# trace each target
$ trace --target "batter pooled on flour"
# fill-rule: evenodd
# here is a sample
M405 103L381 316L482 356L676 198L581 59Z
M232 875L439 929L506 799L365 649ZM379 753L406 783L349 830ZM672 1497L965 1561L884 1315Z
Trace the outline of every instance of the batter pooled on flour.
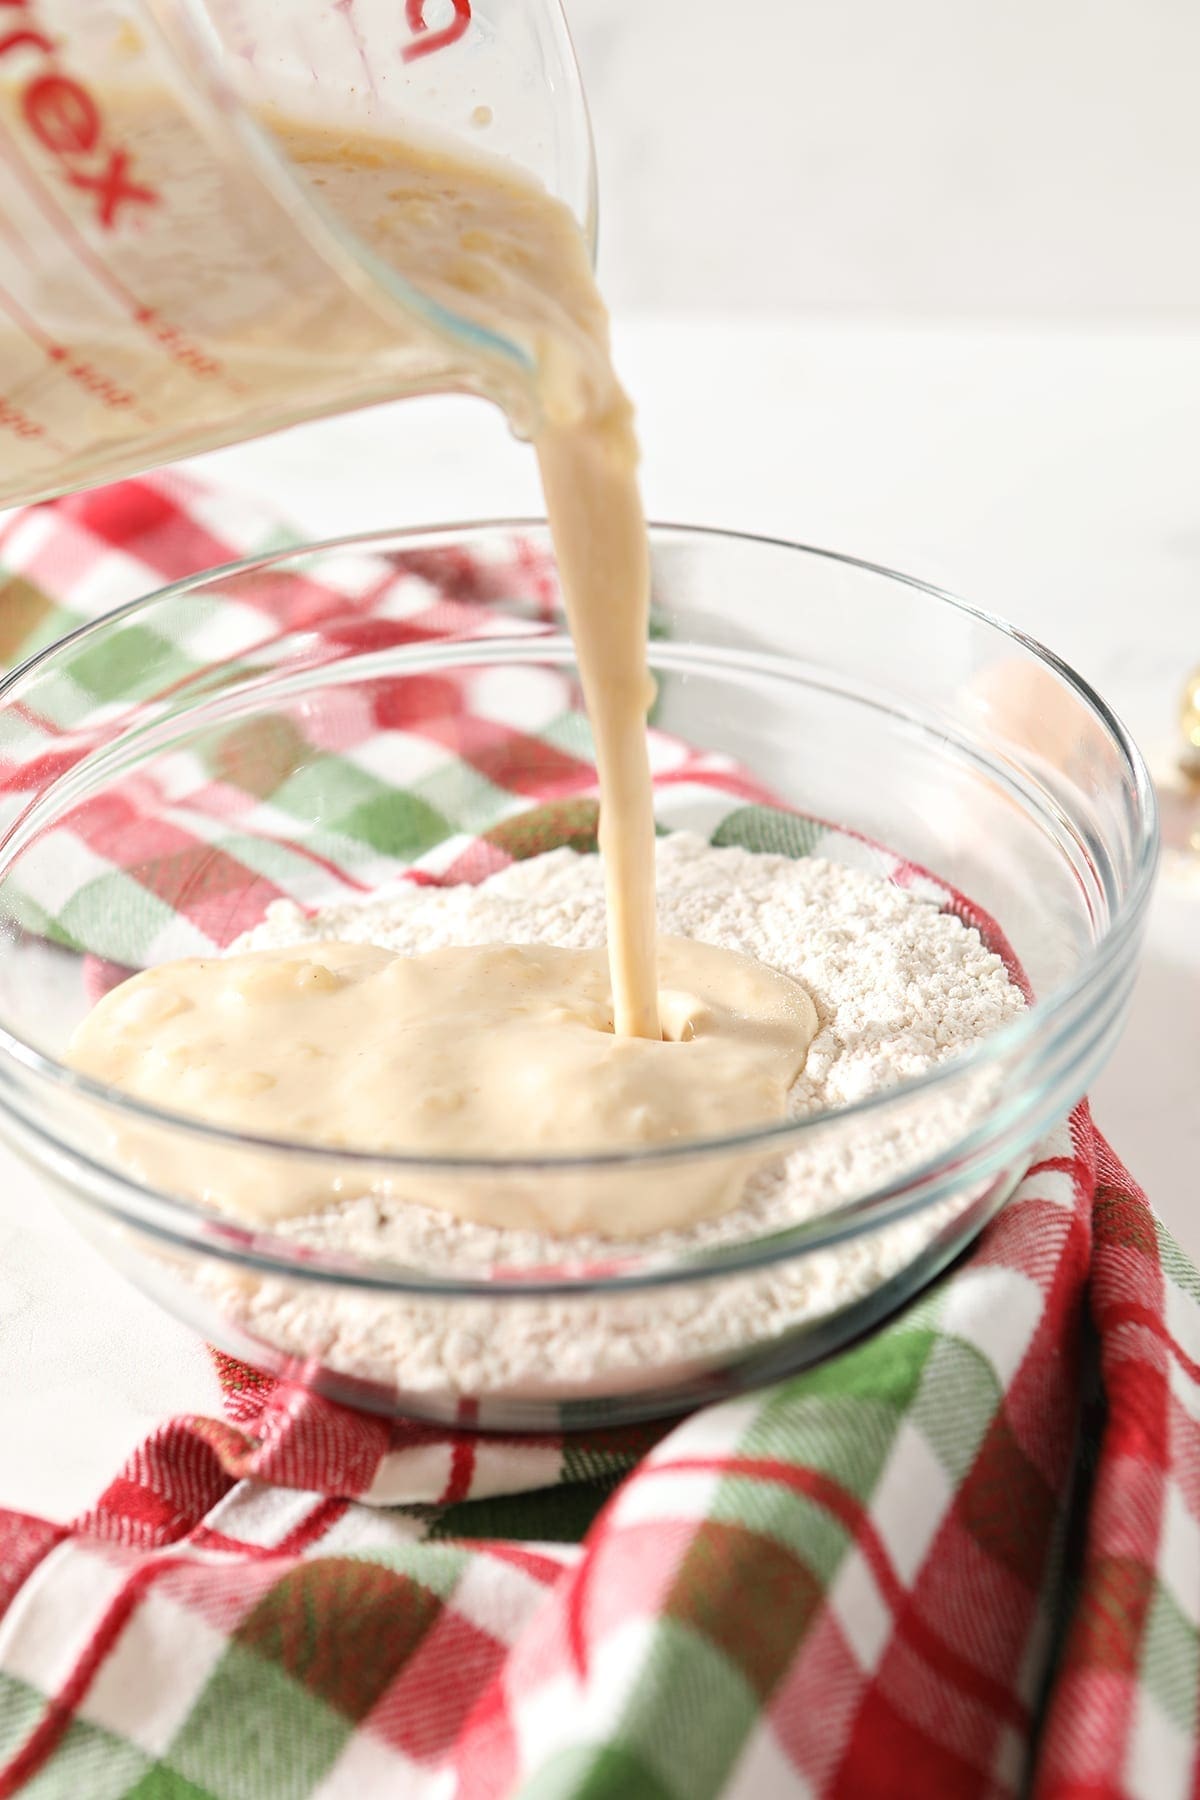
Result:
M147 1101L259 1136L418 1157L575 1155L734 1134L781 1118L818 1021L812 1000L795 980L735 951L671 937L660 940L662 1040L616 1036L605 952L540 944L456 946L410 956L368 944L333 942L171 963L145 971L106 995L75 1033L70 1052L73 1065ZM639 1233L686 1224L733 1204L739 1185L727 1165L701 1164L621 1187L583 1171L555 1184L551 1218L539 1193L470 1179L438 1185L438 1204L456 1216L502 1227ZM244 1219L284 1218L345 1192L344 1170L326 1197L310 1164L260 1158L244 1173L226 1165L203 1197ZM170 1187L193 1185L186 1155L129 1143L148 1174ZM413 1198L430 1192L414 1177Z
M975 931L925 897L839 863L719 848L681 831L657 841L658 915L663 932L663 1013L677 1042L620 1041L611 1033L604 959L606 908L601 859L563 848L513 865L476 886L428 887L402 883L383 894L309 915L280 900L227 958L209 961L205 1010L190 1005L195 964L165 965L116 988L78 1028L71 1055L80 1065L175 1110L202 1110L242 1129L266 1129L267 1078L285 1076L275 1096L296 1107L291 1136L333 1143L392 1131L406 1148L417 1138L431 1155L461 1149L463 1091L490 1067L499 1086L470 1100L477 1122L490 1114L491 1154L511 1154L523 1133L542 1133L541 1154L576 1153L596 1143L592 1082L627 1145L651 1143L673 1117L681 1137L709 1137L843 1107L962 1052L1022 1009L1022 994ZM388 1164L353 1166L227 1154L202 1167L170 1137L128 1134L122 1148L129 1164L158 1182L320 1244L414 1263L553 1261L553 1239L654 1241L675 1249L775 1229L822 1210L894 1165L899 1150L886 1120L878 1143L864 1127L850 1164L840 1149L826 1168L817 1145L765 1184L734 1157L639 1168L632 1182L579 1170L576 1179L501 1184L493 1177L430 1180ZM416 1024L415 1086L389 1095L409 1108L367 1123L358 1070L383 1069L403 1052L390 1026L424 983L426 996L458 981L473 992L475 1030L448 1039L427 1005ZM235 1061L222 1039L255 1019L294 1060L278 1071L245 1040ZM484 1014L507 1008L507 1045L556 1051L553 1063L496 1057ZM671 1075L665 1111L654 1112L644 1070L655 1062ZM305 1010L329 1024L332 1055L323 1057L297 1019ZM676 978L676 952L708 975L689 991ZM368 1026L361 1013L365 994L378 1004ZM936 1141L942 1123L920 1115ZM239 991L259 986L252 1007Z

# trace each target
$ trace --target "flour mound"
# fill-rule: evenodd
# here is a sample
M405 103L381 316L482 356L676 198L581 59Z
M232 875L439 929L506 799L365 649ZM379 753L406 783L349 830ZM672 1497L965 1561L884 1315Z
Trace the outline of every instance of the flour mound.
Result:
M413 1394L572 1393L659 1381L668 1366L695 1368L848 1305L910 1263L977 1195L964 1193L900 1225L751 1275L589 1302L403 1303L274 1281L248 1284L213 1270L203 1283L217 1291L226 1316L290 1354L319 1355L328 1367ZM842 863L718 848L687 832L658 840L657 865L659 929L757 957L801 982L816 1003L819 1027L788 1103L794 1119L838 1110L954 1058L1022 1011L1024 998L977 932L928 897ZM276 1233L311 1246L431 1272L478 1277L496 1266L578 1268L625 1255L679 1257L787 1229L942 1154L976 1122L996 1095L996 1075L977 1070L947 1093L905 1099L753 1173L740 1203L721 1217L629 1242L499 1229L463 1222L427 1206L369 1195L279 1225ZM536 941L590 948L605 942L604 893L600 858L560 849L513 865L473 887L401 886L362 902L332 906L310 916L283 900L234 949L264 949L330 939L367 942L409 955L448 945Z

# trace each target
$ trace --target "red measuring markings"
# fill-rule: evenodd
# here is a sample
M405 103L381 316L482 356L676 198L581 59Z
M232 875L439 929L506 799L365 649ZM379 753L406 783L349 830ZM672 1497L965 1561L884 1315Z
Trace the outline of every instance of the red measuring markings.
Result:
M63 372L85 391L111 409L120 410L136 408L137 396L129 389L48 334L8 290L0 286L0 305L41 349L49 360L60 366ZM138 417L146 424L154 423L150 416L138 411Z
M453 16L443 29L431 31L425 20L426 0L406 0L406 18L409 28L414 34L414 40L405 46L402 52L402 59L407 62L431 54L456 42L467 32L471 19L471 0L452 0Z
M15 65L31 52L38 60L19 94L20 112L31 135L54 159L58 171L67 184L91 195L98 221L105 230L114 230L130 211L158 203L157 191L135 178L129 151L108 139L102 110L84 84L58 66L59 44L37 26L35 0L0 0L0 31L4 30L3 14L20 15L20 21L0 37L0 64L7 74L10 59Z
M43 438L47 435L43 425L3 396L0 396L0 428L8 430L22 440Z
M6 396L0 394L0 433L8 432L23 442L34 440L45 446L59 458L65 458L72 453L69 447L50 433L39 421Z
M207 378L218 376L222 373L222 365L218 359L192 342L180 329L166 320L153 308L139 304L134 313L134 318L167 351L171 358L186 367L194 374ZM228 384L237 392L245 392L245 385L231 377Z
M240 397L247 391L245 383L225 370L220 361L191 340L130 291L77 228L72 218L58 203L50 189L43 184L4 126L0 123L0 159L6 160L41 212L57 226L64 242L97 282L128 310L138 326L160 346L168 357L201 378L222 378L227 389ZM17 0L0 0L0 7L15 4Z

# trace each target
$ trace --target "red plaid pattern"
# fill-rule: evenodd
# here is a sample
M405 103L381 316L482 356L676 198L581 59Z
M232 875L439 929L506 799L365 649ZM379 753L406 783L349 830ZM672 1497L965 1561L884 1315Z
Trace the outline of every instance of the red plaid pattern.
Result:
M1054 1137L970 1257L870 1339L772 1390L702 1411L678 1427L573 1439L503 1440L363 1417L224 1361L228 1417L164 1424L86 1515L67 1528L0 1513L0 1795L458 1795L848 1795L1174 1796L1196 1791L1200 1550L1200 1281L1080 1110ZM50 507L2 528L0 558L26 533L21 580L50 583L46 628L69 591L111 598L110 555L171 575L198 544L215 561L219 502L192 494L177 521L170 488L141 483L110 500L63 503L62 549ZM220 936L221 912L196 905L187 927ZM454 748L491 756L496 743L470 726ZM706 765L703 779L736 782L736 772ZM696 773L681 751L679 783Z

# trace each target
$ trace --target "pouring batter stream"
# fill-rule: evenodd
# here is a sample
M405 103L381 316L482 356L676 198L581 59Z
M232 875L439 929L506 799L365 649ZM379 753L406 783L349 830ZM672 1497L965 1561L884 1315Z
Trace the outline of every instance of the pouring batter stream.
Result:
M70 1055L78 1067L150 1101L253 1134L406 1156L571 1154L736 1133L781 1118L817 1023L811 999L794 981L745 957L682 939L661 944L668 987L660 993L655 905L655 824L646 737L649 560L631 409L611 367L607 320L579 228L568 210L509 166L388 140L347 139L274 120L290 159L383 260L420 273L423 293L479 326L478 345L461 385L497 397L536 449L597 760L607 912L608 974L594 953L527 945L448 950L408 958L333 943L313 952L182 963L148 971L105 999L74 1036ZM683 1223L734 1203L739 1185L726 1164L669 1170L617 1201L612 1181L580 1176L563 1201L558 1229L639 1232ZM131 1128L126 1149L145 1175L253 1217L278 1217L345 1194L343 1180L323 1196L310 1168L295 1176L295 1158L246 1179L226 1160L215 1183ZM467 1180L434 1202L467 1217L520 1226L521 1195L507 1189L501 1220L496 1193ZM524 346L529 362L522 374L492 346L497 336Z

